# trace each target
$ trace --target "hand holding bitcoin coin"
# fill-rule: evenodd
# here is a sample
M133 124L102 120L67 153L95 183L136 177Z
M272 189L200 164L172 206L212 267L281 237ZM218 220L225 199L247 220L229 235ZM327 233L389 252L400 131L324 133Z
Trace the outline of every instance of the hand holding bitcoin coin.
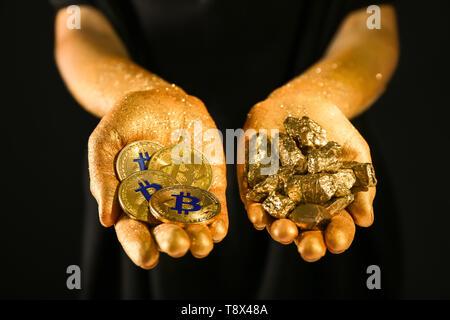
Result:
M166 88L130 93L107 114L101 120L89 139L89 169L91 181L91 190L98 203L100 223L107 227L114 225L119 240L126 253L135 264L146 269L154 267L157 263L160 251L179 258L189 250L197 258L205 257L212 250L214 242L219 242L225 237L228 227L228 218L225 198L226 180L225 163L222 149L220 156L223 161L202 166L195 163L196 167L181 166L177 163L170 163L163 156L155 158L155 169L150 168L153 158L158 151L174 144L171 140L171 133L182 128L192 137L194 136L194 122L201 122L203 140L211 142L218 137L208 135L208 130L217 128L202 102L198 99L185 93L174 85ZM170 185L185 184L189 183L198 191L184 190L179 190L178 198L168 199L168 205L178 214L190 217L184 213L206 202L210 207L204 211L212 210L211 201L216 201L215 210L221 210L211 218L196 223L170 222L166 219L160 220L150 213L147 200ZM204 197L197 189L206 186L211 197ZM195 150L196 155L202 154L202 150Z
M333 105L307 97L291 96L287 95L272 96L253 107L248 116L244 130L251 128L257 131L263 129L268 130L267 136L271 136L271 129L279 129L279 151L280 168L277 174L266 177L261 177L259 164L238 164L238 176L241 198L245 205L249 219L257 230L267 229L273 239L283 244L295 243L299 253L304 260L310 262L317 261L326 254L327 249L332 253L341 253L349 248L353 240L355 232L355 224L366 228L373 223L373 212L372 203L375 196L375 181L369 148L364 140L341 111ZM239 142L248 144L252 138Z

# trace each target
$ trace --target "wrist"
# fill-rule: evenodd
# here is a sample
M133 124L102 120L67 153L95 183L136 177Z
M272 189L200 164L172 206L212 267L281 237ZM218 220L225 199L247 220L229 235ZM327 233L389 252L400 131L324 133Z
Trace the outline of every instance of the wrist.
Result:
M146 89L141 89L131 90L122 94L115 99L115 102L110 104L108 108L104 108L99 116L102 118L106 115L125 106L129 107L129 106L133 104L129 101L138 101L140 97L147 97L152 96L161 99L168 95L175 97L181 102L188 96L184 90L174 84L169 84L166 82L160 84L161 85ZM144 105L139 107L145 107ZM150 105L147 107L151 107Z
M313 75L309 72L294 79L283 86L273 91L267 99L277 100L281 103L292 105L296 105L307 106L308 108L331 109L339 109L346 117L350 119L364 111L369 106L372 101L369 101L363 91L359 90L346 79L341 79L338 77Z
M315 87L308 84L295 87L288 83L288 84L275 90L266 100L270 104L274 106L285 110L285 112L298 114L296 116L308 116L311 114L321 114L325 112L334 113L343 113L340 105L327 94L323 92L319 92Z

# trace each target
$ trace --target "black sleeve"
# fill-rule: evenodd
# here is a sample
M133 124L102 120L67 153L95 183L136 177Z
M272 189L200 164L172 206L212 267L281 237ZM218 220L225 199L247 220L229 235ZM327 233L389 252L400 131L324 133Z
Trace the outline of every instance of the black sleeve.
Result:
M50 5L56 10L58 10L62 8L67 7L71 5L90 5L95 7L96 6L94 2L95 1L83 0L49 0Z
M393 0L344 0L346 3L346 10L348 14L352 11L360 9L369 7L371 5L377 5L390 4L395 6L395 1Z

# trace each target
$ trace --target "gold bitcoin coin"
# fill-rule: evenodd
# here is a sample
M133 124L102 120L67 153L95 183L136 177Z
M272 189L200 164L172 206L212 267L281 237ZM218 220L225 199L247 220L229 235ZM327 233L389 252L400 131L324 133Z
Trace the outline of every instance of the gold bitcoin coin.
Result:
M212 168L205 156L199 151L193 148L186 149L181 145L173 145L171 146L165 147L158 151L153 155L149 165L149 169L162 171L172 176L182 185L198 187L203 189L208 190L212 181ZM185 153L189 153L190 150L190 155Z
M175 179L163 172L150 170L145 170L134 173L120 183L118 194L119 202L124 212L131 217L144 222L154 222L153 217L149 213L149 200L156 191L178 183Z
M159 190L153 194L150 200L150 211L153 216L163 222L187 224L192 224L207 223L214 219L220 212L221 208L220 204L216 197L203 189L191 186L175 185Z
M150 141L146 140L142 140L133 142L125 146L120 152L117 157L116 162L116 169L119 180L123 180L135 172L147 170L151 158L154 153L162 148L160 144Z

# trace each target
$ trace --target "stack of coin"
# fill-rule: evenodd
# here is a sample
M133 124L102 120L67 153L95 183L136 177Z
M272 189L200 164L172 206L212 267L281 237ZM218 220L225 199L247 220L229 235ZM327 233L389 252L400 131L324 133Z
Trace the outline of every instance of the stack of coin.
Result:
M249 143L249 147L258 149L248 153L246 168L247 184L250 190L246 195L247 199L256 202L260 202L265 211L276 219L287 218L291 220L302 229L307 230L324 229L333 216L343 210L354 201L354 193L367 191L369 187L375 186L377 182L372 164L344 161L340 159L342 155L342 147L336 142L327 140L326 133L319 125L308 117L298 118L288 117L283 124L287 133L280 133L277 141L269 141L267 137L261 134L253 136ZM273 157L278 161L279 169L274 175L261 175L261 169L273 164ZM272 158L269 162L267 158Z
M118 178L120 182L118 193L119 202L124 212L132 218L154 225L163 222L183 224L209 223L220 213L220 204L216 197L207 191L212 183L212 169L207 159L200 151L180 145L175 145L164 147L157 143L145 140L131 142L121 150L116 159L116 169Z

